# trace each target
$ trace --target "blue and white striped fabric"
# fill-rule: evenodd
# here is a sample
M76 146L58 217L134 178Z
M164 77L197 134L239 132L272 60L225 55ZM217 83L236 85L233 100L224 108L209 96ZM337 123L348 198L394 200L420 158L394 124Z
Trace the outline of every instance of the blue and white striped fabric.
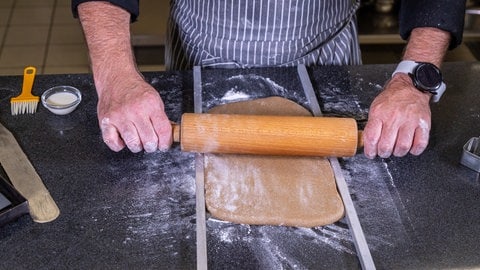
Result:
M362 63L358 41L355 14L361 0L172 0L166 63L169 69L186 69L198 64L204 67L249 67L272 66L295 66L299 64L312 65L349 65Z

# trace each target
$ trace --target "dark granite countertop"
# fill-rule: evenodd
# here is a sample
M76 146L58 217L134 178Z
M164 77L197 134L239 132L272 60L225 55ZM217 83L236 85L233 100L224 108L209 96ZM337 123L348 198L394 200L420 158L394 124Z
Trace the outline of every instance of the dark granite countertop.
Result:
M34 85L34 94L38 95L54 85L73 85L82 91L83 101L71 115L58 116L48 112L40 103L36 114L11 117L9 99L19 93L23 78L16 76L0 76L0 122L12 131L60 208L61 214L54 222L42 224L34 223L28 215L0 228L0 269L195 269L195 217L194 154L180 152L178 145L166 152L132 154L127 151L114 153L103 144L96 119L96 96L91 76L86 74L72 75L38 75ZM480 206L480 184L477 173L459 165L462 147L470 137L479 136L480 109L479 105L480 63L446 63L443 69L448 89L440 103L432 105L433 125L430 145L423 156L368 160L361 154L340 161L373 256L378 269L431 269L472 268L480 266L480 252L477 247L480 240ZM343 219L332 225L310 229L289 227L236 225L209 219L207 223L209 266L213 269L358 269L359 265L347 224ZM308 69L324 114L356 118L361 125L366 122L369 105L393 70L394 65L368 65L351 67L320 67ZM284 95L306 106L295 69L283 68L240 70L205 70L202 75L206 108L236 96L253 98L263 95ZM191 72L145 72L146 79L164 96L167 114L176 122L183 112L192 111L193 105ZM252 93L252 88L262 94Z

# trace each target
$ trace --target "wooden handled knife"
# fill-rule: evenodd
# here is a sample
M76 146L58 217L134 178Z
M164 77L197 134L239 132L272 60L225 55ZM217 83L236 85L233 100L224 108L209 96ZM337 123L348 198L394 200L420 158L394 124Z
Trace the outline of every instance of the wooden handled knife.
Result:
M1 124L0 125L0 161L14 187L26 198L28 202L30 215L35 222L42 223L53 221L58 217L60 212L56 204L40 178L36 171L10 131Z

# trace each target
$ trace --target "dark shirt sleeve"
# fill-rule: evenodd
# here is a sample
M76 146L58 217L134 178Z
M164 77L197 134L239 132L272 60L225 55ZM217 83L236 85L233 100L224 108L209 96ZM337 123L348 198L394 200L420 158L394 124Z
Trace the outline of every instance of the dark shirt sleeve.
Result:
M101 0L102 1L110 2L110 3L120 7L128 11L131 15L131 22L136 21L137 18L139 14L139 0ZM72 0L71 3L72 11L75 18L79 17L78 16L78 12L77 9L78 5L84 2L95 1L95 0Z
M400 34L403 39L408 39L412 30L418 27L433 27L441 29L450 33L452 38L450 45L450 49L454 48L462 42L464 23L466 0L402 0L400 3L400 12L399 16L400 22Z

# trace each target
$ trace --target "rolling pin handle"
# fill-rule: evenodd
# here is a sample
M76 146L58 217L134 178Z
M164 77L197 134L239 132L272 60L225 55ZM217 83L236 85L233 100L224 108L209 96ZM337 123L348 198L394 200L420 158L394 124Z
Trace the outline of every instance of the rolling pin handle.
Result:
M359 130L358 133L357 149L360 149L364 147L363 134L363 130Z
M180 124L172 123L172 134L173 142L180 142L180 136L181 128Z

